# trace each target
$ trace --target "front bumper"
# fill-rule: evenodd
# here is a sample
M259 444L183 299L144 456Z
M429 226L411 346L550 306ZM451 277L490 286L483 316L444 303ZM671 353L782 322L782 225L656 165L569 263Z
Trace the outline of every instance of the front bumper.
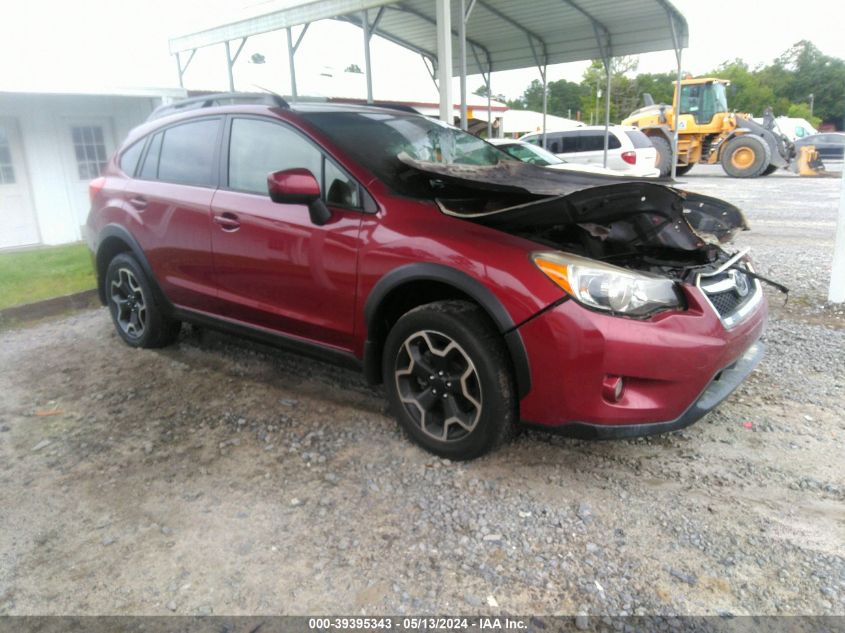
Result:
M684 413L674 420L663 422L615 425L602 425L579 422L574 422L553 428L555 432L568 437L597 440L604 439L621 439L659 434L677 430L690 426L716 407L734 391L759 363L765 352L765 346L761 341L757 341L736 361L716 374L699 397Z
M520 417L527 423L582 437L624 437L653 434L684 427L696 421L726 398L754 368L762 356L764 347L759 341L765 327L768 306L763 298L741 322L727 329L699 289L685 286L688 310L659 314L647 320L628 319L588 310L569 299L530 320L519 328L529 359L532 389L520 402ZM609 398L603 386L607 378L622 377L625 387L620 399Z

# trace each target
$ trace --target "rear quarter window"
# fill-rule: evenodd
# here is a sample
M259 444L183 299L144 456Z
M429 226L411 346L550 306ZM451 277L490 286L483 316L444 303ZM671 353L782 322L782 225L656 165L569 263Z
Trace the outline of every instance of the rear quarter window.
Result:
M143 148L144 148L145 140L143 139L136 142L123 151L120 157L119 162L120 169L126 174L131 177L134 177Z

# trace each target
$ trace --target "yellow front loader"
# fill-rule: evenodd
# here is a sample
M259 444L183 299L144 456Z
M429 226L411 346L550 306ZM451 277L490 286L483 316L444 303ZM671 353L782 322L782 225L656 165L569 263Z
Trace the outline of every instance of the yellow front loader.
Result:
M802 175L818 175L824 168L814 148L805 148L800 155L796 153L793 143L776 129L771 111L766 113L763 124L755 123L748 114L735 113L728 110L726 88L730 82L715 78L690 78L681 81L680 96L676 86L673 105L655 104L649 95L644 95L646 105L632 113L621 124L636 126L649 136L658 153L657 164L662 176L670 175L672 159L672 139L676 124L678 129L678 149L676 173L683 176L697 163L713 164L720 163L727 174L733 177L748 178L768 175L780 168L791 169ZM675 117L677 103L679 115Z

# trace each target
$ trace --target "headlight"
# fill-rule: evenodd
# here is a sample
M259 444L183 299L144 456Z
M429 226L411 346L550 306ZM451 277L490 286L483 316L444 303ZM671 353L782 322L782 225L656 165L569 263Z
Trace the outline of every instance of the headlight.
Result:
M535 264L554 282L580 303L587 307L629 316L646 316L660 311L683 307L682 300L672 280L631 271L593 260L560 252L539 252L531 255Z

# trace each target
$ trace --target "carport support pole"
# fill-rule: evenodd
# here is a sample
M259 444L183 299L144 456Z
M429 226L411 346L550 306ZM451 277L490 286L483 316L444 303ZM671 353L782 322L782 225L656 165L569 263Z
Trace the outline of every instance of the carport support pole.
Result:
M183 75L182 65L181 62L180 53L176 51L175 56L177 63L178 75L178 79L180 88L184 88Z
M459 83L460 87L460 126L462 130L466 131L468 127L467 98L466 89L466 24L467 20L466 11L466 4L465 0L460 0L459 41L460 79Z
M842 174L837 227L835 239L834 251L828 299L831 303L841 303L845 302L845 167L843 167Z
M673 181L676 177L678 157L678 151L679 129L677 124L680 101L680 92L682 76L682 50L678 38L674 19L670 17L670 23L677 64L677 80L675 92L673 96L673 131L671 161L671 170L670 174Z
M233 64L231 56L230 45L229 41L224 41L227 64L227 66L229 89L230 93L235 91L233 74Z
M487 137L488 139L492 138L492 126L493 124L492 117L493 119L491 101L492 101L491 92L491 71L492 70L488 69L487 84L487 103L488 107L487 118Z
M453 124L452 75L453 61L451 43L451 13L450 0L436 0L436 23L438 66L438 72L440 99L440 120Z
M295 51L293 43L291 26L286 28L287 36L288 54L289 62L291 94L293 102L297 100L297 91L295 67L295 63L294 59L295 55Z
M612 57L607 57L604 61L607 77L606 93L605 116L604 148L603 155L603 166L607 168L607 159L609 139L610 109L611 86L612 78Z
M542 111L542 125L543 129L542 138L542 145L544 149L547 149L547 132L546 128L547 108L547 67L545 63L541 70L543 92Z
M364 52L365 70L367 93L367 103L372 105L373 101L372 74L371 68L370 45L371 36L367 9L364 9L361 16L364 41Z

